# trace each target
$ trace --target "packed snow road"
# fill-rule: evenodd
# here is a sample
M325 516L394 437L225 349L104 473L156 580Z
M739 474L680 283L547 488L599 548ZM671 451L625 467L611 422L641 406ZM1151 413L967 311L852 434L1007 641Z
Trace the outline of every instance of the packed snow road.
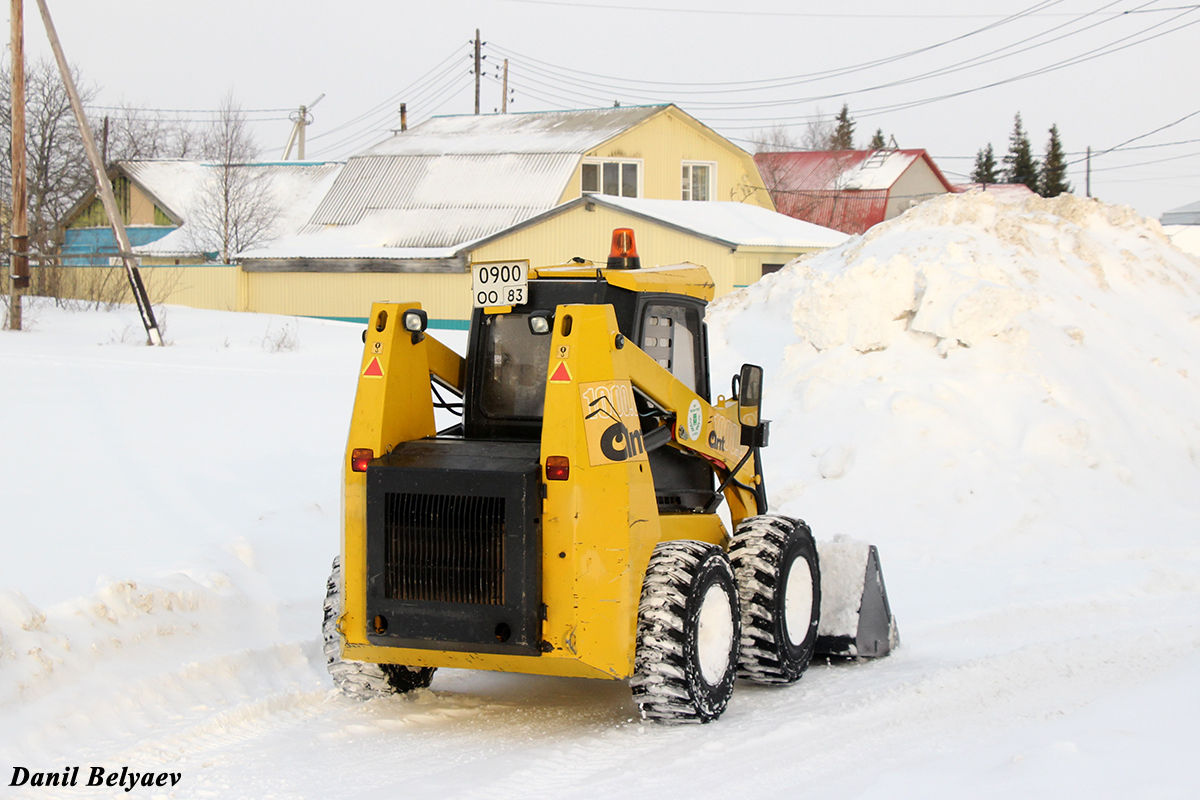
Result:
M428 691L360 704L333 693L318 641L325 579L338 546L339 468L361 341L354 325L167 308L167 349L140 346L136 313L31 308L32 331L0 334L0 405L19 411L0 462L4 555L0 562L0 783L5 797L346 798L770 797L1191 797L1195 783L1191 760L1200 729L1200 437L1200 268L1129 211L1075 198L1010 205L969 195L943 198L714 304L709 317L717 376L751 360L767 368L763 413L775 422L765 463L774 508L808 520L819 540L843 533L878 544L903 646L880 662L817 664L792 688L738 685L726 715L713 725L670 727L641 722L624 684L441 670ZM91 768L181 777L176 785L86 787ZM79 787L32 785L68 773L78 765Z

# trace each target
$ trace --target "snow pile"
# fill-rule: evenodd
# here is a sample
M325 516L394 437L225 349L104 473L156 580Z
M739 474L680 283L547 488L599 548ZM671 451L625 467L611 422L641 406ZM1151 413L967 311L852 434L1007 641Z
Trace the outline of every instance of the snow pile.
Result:
M818 511L874 527L851 532L872 541L889 537L888 527L920 521L922 536L956 524L974 534L958 542L977 545L1007 529L1036 530L1053 506L1054 528L1099 524L1095 535L1152 508L1192 521L1200 458L1200 266L1168 243L1157 223L1144 221L1128 209L1067 196L1012 203L985 193L942 196L837 248L798 262L713 305L709 328L725 348L720 375L744 360L762 363L767 372L764 407L777 418L774 436L803 451L768 450L765 459L776 475L773 498L803 516ZM871 512L881 502L893 502L891 517ZM823 484L821 496L801 499L806 488ZM987 502L997 505L978 518Z
M171 308L165 349L143 347L135 311L72 313L46 305L29 308L30 333L0 335L0 407L20 410L20 424L7 428L0 483L20 490L3 499L4 559L0 559L0 781L14 798L129 796L120 790L9 787L14 766L43 773L76 767L181 774L173 797L706 797L729 794L770 797L1189 797L1194 794L1193 752L1200 729L1200 289L1196 264L1130 211L1069 197L1005 203L990 194L943 197L715 303L710 315L715 393L744 360L766 368L763 409L775 421L764 457L771 510L805 518L823 543L845 536L876 544L903 646L877 663L813 665L799 684L783 689L740 684L721 721L684 730L641 723L623 683L444 670L414 696L355 704L333 693L320 650L321 600L338 537L340 462L362 345L358 326ZM862 571L832 556L828 568Z

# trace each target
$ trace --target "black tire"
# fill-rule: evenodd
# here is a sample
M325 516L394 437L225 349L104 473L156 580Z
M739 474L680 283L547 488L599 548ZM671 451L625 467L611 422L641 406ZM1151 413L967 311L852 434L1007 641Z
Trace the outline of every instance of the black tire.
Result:
M805 522L775 515L764 515L743 520L733 534L729 553L737 583L741 608L741 646L739 660L739 677L763 684L788 684L799 680L811 661L816 646L821 602L818 553L811 532Z
M334 559L324 604L324 619L323 623L324 651L328 670L336 687L348 696L363 700L402 693L429 686L436 668L381 664L344 660L341 651L341 638L335 626L343 611L341 556Z
M733 690L737 669L740 617L736 585L728 558L718 546L696 541L680 540L660 543L654 550L647 569L639 605L634 675L631 681L632 692L644 718L667 722L709 722L718 718L725 709Z

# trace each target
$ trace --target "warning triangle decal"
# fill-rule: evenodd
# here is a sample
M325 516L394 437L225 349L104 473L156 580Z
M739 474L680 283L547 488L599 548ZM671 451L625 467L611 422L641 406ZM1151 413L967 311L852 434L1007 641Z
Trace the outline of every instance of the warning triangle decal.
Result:
M380 378L384 376L382 367L378 357L373 357L363 373L363 377L373 377Z
M566 362L560 361L557 367L550 376L549 381L552 383L568 383L572 381L572 378L568 368Z

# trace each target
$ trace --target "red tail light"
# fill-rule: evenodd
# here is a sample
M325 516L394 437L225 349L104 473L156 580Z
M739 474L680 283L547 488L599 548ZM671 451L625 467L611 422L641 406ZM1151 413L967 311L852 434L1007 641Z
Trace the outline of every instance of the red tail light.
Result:
M351 459L352 472L365 472L370 461L375 457L372 449L364 448L356 448L352 450Z
M570 469L568 457L560 456L549 456L546 460L545 467L547 480L563 481L568 479Z

